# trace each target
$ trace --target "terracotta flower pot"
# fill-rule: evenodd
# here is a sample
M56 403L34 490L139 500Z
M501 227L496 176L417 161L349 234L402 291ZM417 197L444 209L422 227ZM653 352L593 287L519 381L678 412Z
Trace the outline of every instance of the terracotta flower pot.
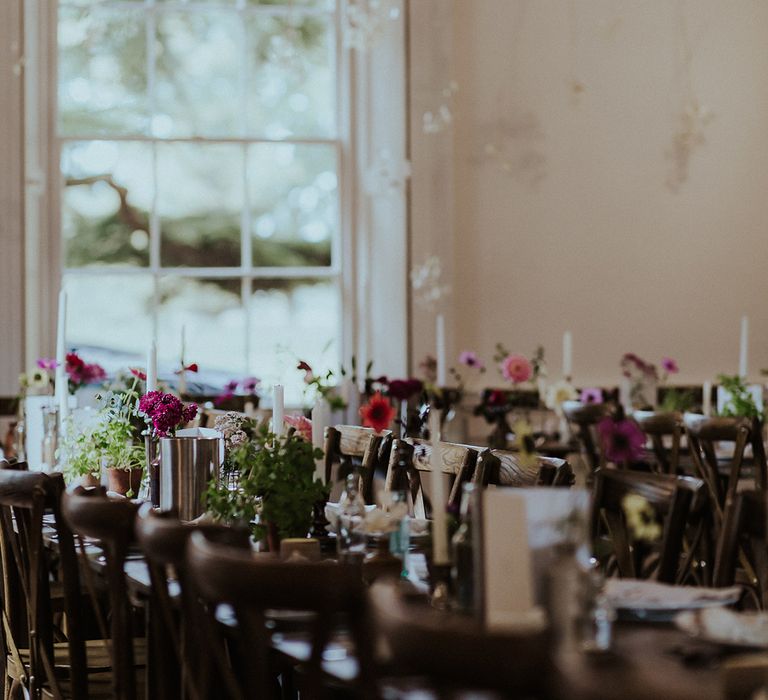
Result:
M89 473L80 477L80 485L86 488L98 487L100 484L100 480L94 475Z
M131 492L131 497L136 498L140 489L143 472L143 468L137 468L128 470L113 468L107 468L108 478L108 490L109 490L124 496Z

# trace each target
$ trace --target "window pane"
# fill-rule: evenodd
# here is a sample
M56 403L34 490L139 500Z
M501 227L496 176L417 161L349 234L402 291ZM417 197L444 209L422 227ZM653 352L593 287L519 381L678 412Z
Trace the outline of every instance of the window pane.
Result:
M157 14L156 71L155 98L156 112L152 120L152 134L159 137L184 136L238 136L241 132L242 113L240 83L242 36L242 29L237 12L185 12L164 11Z
M298 359L306 360L317 372L338 368L340 361L339 337L341 328L340 297L338 284L331 280L253 280L254 290L251 300L251 316L250 369L267 384L279 381L285 384L287 401L295 404L300 403L304 387L302 374L295 370Z
M88 141L63 144L61 161L64 189L62 195L62 227L65 267L83 267L98 264L113 264L146 266L149 261L149 212L151 207L153 183L151 161L151 144L133 142Z
M58 76L59 128L61 134L83 134L144 133L147 122L146 38L144 14L141 10L123 9L61 7L59 14L58 36L59 48Z
M161 244L161 265L166 266L199 266L210 267L239 266L241 259L240 223L243 206L243 173L244 147L240 145L216 144L159 143L157 147L158 205L162 235Z
M99 362L109 371L125 367L128 362L126 356L130 356L130 364L145 365L147 352L151 338L153 298L153 280L150 274L100 274L64 275L64 285L68 299L67 330L67 346L82 349L87 360Z
M331 136L335 130L334 106L335 102L333 32L330 20L325 17L294 13L286 16L249 15L246 22L249 45L247 93L248 129L250 134L272 138L285 138L291 136Z
M239 373L246 374L245 325L245 315L241 302L241 283L239 279L198 279L167 277L160 279L158 317L158 351L160 360L165 366L178 367L180 362L182 326L184 326L186 343L185 362L198 364L200 369L199 377L188 376L190 383L196 379L216 385L224 383L213 379L211 374L222 370L228 373L227 379Z
M248 181L253 249L253 265L258 266L327 266L331 264L332 241L338 229L338 187L336 151L332 146L283 144L253 144L248 150Z

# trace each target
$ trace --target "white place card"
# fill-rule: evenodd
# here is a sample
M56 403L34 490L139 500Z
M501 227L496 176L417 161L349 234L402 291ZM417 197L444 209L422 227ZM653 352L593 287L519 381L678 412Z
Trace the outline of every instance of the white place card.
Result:
M482 555L483 585L483 614L485 627L490 630L508 629L525 617L534 609L533 582L531 556L528 540L528 527L526 501L518 489L499 489L489 488L483 493L481 506L483 541Z

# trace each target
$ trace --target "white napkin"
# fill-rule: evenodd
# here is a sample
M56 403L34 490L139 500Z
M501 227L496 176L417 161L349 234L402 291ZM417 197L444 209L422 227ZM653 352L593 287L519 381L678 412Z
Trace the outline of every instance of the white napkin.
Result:
M649 581L630 579L610 579L606 582L604 591L611 604L616 608L628 610L665 610L690 609L728 605L737 602L741 594L741 588L737 586L726 588L707 588L687 586L678 586Z

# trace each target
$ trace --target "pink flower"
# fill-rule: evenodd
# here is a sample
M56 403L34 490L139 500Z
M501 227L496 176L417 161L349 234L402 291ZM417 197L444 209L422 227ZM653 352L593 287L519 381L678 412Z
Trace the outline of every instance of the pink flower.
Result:
M603 403L603 393L601 388L583 388L580 394L580 403L591 404L589 403L598 404Z
M145 381L147 377L145 372L142 371L138 368L129 368L130 373L135 377L143 381Z
M248 377L242 380L242 388L246 393L251 394L255 394L257 389L262 381L256 377Z
M484 364L477 354L473 351L462 351L459 357L459 363L471 368L484 369Z
M626 463L636 461L642 458L646 437L644 433L634 421L624 418L617 420L607 416L596 425L602 449L607 459L615 463Z
M58 361L53 358L39 358L36 363L39 368L48 371L54 371L59 365Z
M533 375L533 368L529 360L524 356L517 354L510 354L501 362L501 371L504 378L509 381L515 384L521 383L530 380Z
M669 374L675 374L679 372L679 368L676 362L673 358L667 357L662 357L661 364L664 371Z
M303 439L309 442L312 442L312 422L303 415L292 415L288 416L284 416L284 422L295 429L297 434Z
M158 437L172 436L178 428L189 422L197 415L198 407L194 403L184 406L178 397L172 394L164 393L160 391L152 391L141 397L139 403L139 410L152 425L154 434Z

